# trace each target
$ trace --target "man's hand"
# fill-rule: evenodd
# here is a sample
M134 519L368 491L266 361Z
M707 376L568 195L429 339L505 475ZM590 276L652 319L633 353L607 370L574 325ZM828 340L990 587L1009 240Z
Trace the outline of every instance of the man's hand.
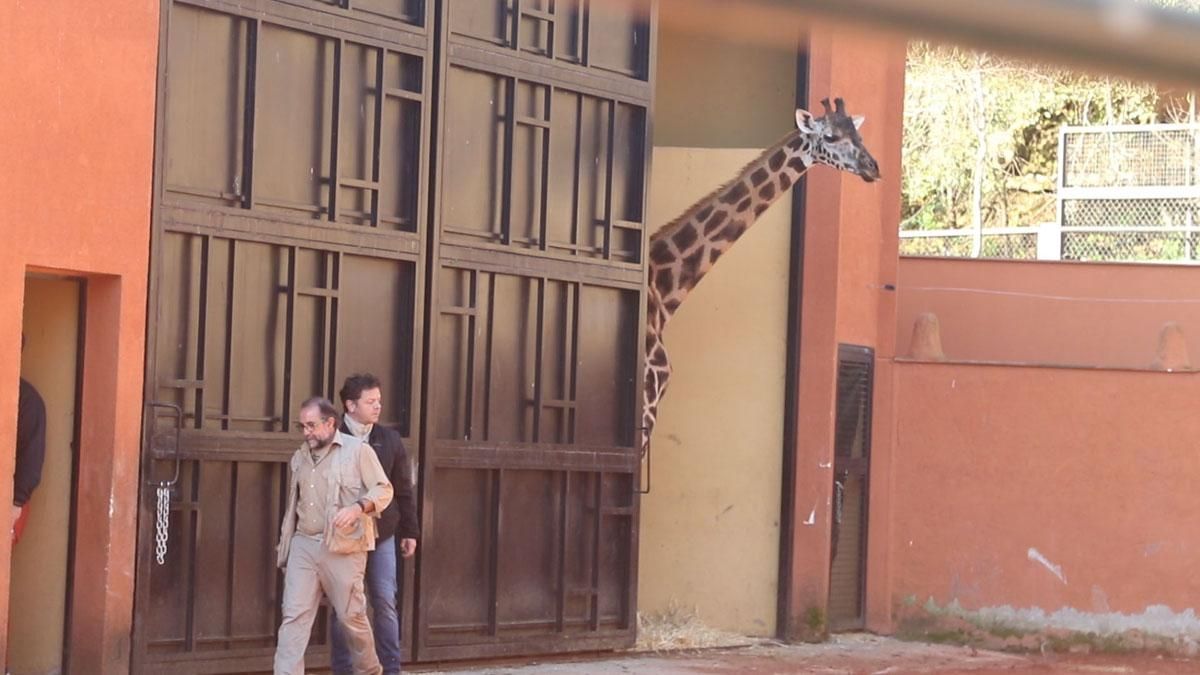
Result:
M337 513L333 521L334 526L340 529L347 529L351 528L363 513L362 509L358 503L350 506L341 508Z
M402 558L409 558L413 556L417 549L417 539L406 538L400 540L400 550Z

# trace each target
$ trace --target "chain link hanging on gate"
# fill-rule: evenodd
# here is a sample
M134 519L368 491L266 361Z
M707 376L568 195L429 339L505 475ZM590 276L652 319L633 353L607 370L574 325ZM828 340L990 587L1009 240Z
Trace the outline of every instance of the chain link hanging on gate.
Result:
M156 531L155 535L156 547L155 551L157 565L165 564L169 531L170 492L172 488L164 481L157 488L157 498Z

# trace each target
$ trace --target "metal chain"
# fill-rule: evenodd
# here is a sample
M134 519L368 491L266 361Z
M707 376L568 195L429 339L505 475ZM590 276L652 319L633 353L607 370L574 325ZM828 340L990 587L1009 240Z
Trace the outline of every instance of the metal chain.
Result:
M169 531L170 487L164 484L160 484L157 489L157 503L156 532L155 536L156 544L156 561L159 566L165 564Z

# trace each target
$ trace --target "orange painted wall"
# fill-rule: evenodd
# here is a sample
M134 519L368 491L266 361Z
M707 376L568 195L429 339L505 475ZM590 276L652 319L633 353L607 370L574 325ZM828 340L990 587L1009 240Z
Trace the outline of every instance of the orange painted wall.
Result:
M1200 302L1195 289L1200 288L1200 268L1189 266L1004 261L904 258L899 263L898 354L909 354L913 322L920 312L934 312L939 317L943 347L948 359L1023 362L1131 368L1146 368L1153 362L1159 333L1165 321L1176 321L1183 329L1193 361L1200 356Z
M6 244L0 248L0 382L16 383L20 361L20 332L25 274L30 270L54 271L87 278L87 334L82 415L79 516L74 598L77 614L69 639L73 664L88 664L89 672L127 672L132 599L147 269L149 241L159 2L152 0L116 0L100 3L44 0L0 3L0 58L6 84L0 91L0 144L6 160L0 165L0 227ZM0 477L12 474L16 386L0 387L0 442ZM10 547L6 538L0 538L0 637L6 633ZM0 481L0 504L11 500L11 481Z
M1200 580L1195 573L1197 549L1193 526L1200 518L1195 486L1200 483L1200 457L1196 450L1200 419L1193 410L1200 397L1200 374L958 364L897 363L895 395L898 425L894 456L892 563L895 601L901 612L932 602L940 608L955 600L968 612L997 607L1054 612L1066 607L1090 615L1118 614L1109 623L1148 631L1146 609L1160 603L1176 614L1200 607ZM1195 617L1180 616L1178 628L1196 633ZM1058 565L1062 579L1050 568Z
M790 637L802 637L809 609L826 607L829 589L830 520L832 500L832 455L838 342L871 346L881 358L876 373L872 474L886 475L892 424L890 359L894 351L894 296L882 287L895 282L900 204L900 153L905 55L905 41L851 32L841 28L814 26L810 34L810 106L818 111L821 98L843 97L849 113L867 118L859 132L881 166L883 180L868 185L856 177L817 166L807 174L802 311L800 319L800 357L794 478L797 491L792 513L795 534L791 549L792 588L785 604L790 615L786 629ZM889 625L886 551L887 519L874 516L889 509L887 481L879 481L871 485L871 524L868 559L868 628L885 631Z
M969 626L995 625L981 616L1023 617L1024 629L1071 630L1128 638L1133 629L1140 635L1125 646L1140 646L1168 620L1179 634L1200 636L1200 622L1186 611L1200 607L1200 583L1193 571L1197 552L1191 525L1200 517L1194 486L1200 481L1200 418L1192 412L1200 394L1200 373L1150 371L1162 323L1175 320L1185 329L1193 355L1200 326L1200 303L1194 302L1200 267L919 259L901 259L897 314L900 354L907 353L915 315L930 310L938 315L947 363L895 362L895 429L891 523L892 597L902 632L914 615L945 629L946 606L956 601Z

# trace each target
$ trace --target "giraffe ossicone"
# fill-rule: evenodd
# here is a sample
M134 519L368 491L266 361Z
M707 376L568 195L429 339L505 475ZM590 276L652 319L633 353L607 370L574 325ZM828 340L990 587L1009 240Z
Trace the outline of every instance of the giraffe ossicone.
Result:
M795 110L796 129L765 150L731 180L697 202L650 237L648 249L648 281L641 451L646 453L657 416L657 410L672 372L663 339L663 329L692 290L720 258L769 207L791 188L813 164L823 164L858 176L868 183L880 178L878 164L864 146L858 132L864 117L847 115L842 98L836 98L832 107L828 99L821 100L825 112L820 118L803 109Z

